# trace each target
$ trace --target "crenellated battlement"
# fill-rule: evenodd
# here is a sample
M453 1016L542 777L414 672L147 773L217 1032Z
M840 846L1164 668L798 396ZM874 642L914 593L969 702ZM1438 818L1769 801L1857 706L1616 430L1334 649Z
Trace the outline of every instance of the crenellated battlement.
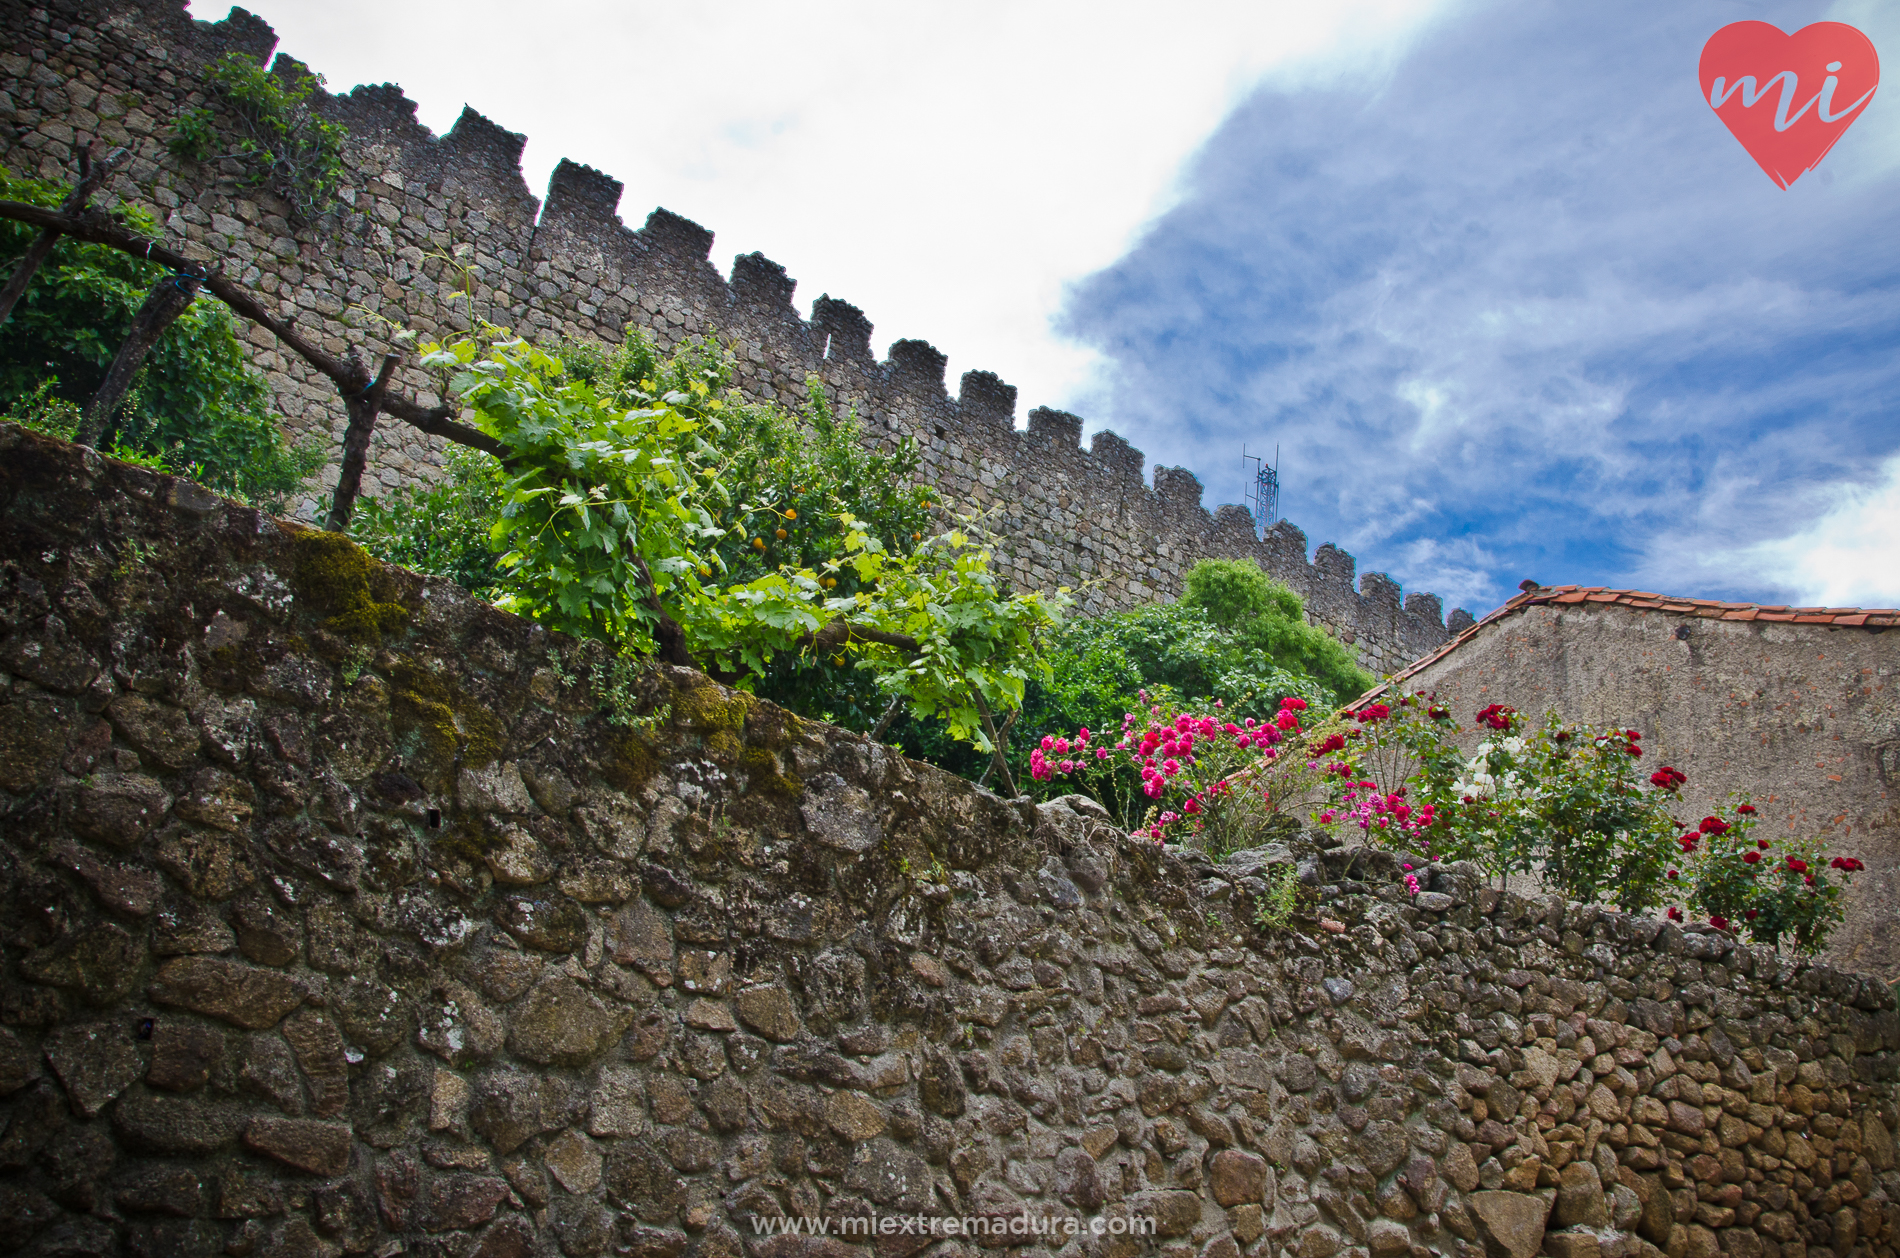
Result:
M139 157L112 192L152 208L185 241L244 260L252 282L341 344L378 341L386 319L434 336L469 328L474 312L532 336L616 341L631 323L667 346L714 331L732 344L749 395L795 403L815 376L841 406L856 409L870 442L917 441L927 475L952 511L981 514L999 542L999 567L1020 586L1078 586L1084 607L1100 610L1178 594L1183 573L1202 557L1251 557L1306 598L1311 617L1354 645L1371 668L1390 672L1447 640L1441 601L1371 572L1357 582L1353 557L1328 543L1308 558L1305 534L1283 521L1258 539L1248 513L1230 504L1208 511L1199 478L1186 468L1156 467L1145 484L1143 453L1114 432L1096 431L1084 449L1082 417L1039 405L1015 428L1018 390L991 371L964 371L951 397L944 354L920 339L896 339L881 362L872 347L873 323L859 307L825 292L800 313L796 278L760 252L737 256L724 276L713 263L714 232L660 207L634 230L621 218L622 181L567 159L555 166L543 201L532 194L519 166L525 138L467 107L445 135L435 136L397 85L363 86L317 99L319 111L350 129L345 209L300 229L168 154L163 143L177 114L204 103L195 81L205 65L231 50L267 59L278 43L268 24L238 8L220 23L193 22L178 0L120 0L107 10L66 0L31 9L5 0L17 50L0 64L0 85L18 105L16 131L0 138L0 153L13 169L67 178L73 144L97 138L134 148ZM343 415L329 390L267 344L256 352L293 430L340 434ZM372 480L382 487L429 475L441 452L412 430L383 429L372 453ZM141 102L119 116L82 109L72 101L107 97ZM411 368L404 383L425 395L434 383ZM272 69L285 74L301 65L278 51Z

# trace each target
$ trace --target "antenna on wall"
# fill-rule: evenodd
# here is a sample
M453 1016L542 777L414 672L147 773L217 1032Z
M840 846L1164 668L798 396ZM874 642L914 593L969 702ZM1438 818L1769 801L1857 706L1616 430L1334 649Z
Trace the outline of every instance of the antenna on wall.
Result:
M1262 457L1249 455L1243 444L1243 464L1251 475L1246 502L1257 532L1261 537L1280 520L1279 501L1280 488L1279 475L1279 448L1276 444L1274 461L1268 464Z

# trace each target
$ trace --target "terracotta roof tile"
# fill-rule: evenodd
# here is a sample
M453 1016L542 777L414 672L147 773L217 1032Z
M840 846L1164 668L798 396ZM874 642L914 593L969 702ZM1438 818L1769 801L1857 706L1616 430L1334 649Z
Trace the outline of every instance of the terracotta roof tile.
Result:
M1882 628L1900 625L1900 609L1792 607L1662 595L1648 592L1568 585L1540 587L1521 593L1479 620L1436 651L1416 661L1347 706L1349 710L1373 699L1392 683L1411 677L1471 640L1487 626L1533 605L1615 604L1641 610L1654 610L1700 618L1744 622L1760 621L1852 627Z

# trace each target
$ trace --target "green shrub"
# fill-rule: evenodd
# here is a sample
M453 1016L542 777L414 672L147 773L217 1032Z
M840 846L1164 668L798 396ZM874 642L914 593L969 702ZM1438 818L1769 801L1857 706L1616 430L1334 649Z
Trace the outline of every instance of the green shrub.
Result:
M1272 719L1286 697L1297 697L1316 708L1331 709L1343 696L1298 667L1317 658L1325 662L1333 681L1358 694L1371 679L1349 662L1342 667L1325 649L1345 650L1323 632L1304 625L1301 599L1258 571L1223 561L1203 561L1188 574L1190 597L1067 622L1051 641L1049 680L1031 683L1012 739L1012 764L1022 765L1021 783L1040 799L1077 789L1073 782L1039 780L1028 774L1029 758L1044 737L1072 737L1076 730L1119 731L1130 712L1145 720L1156 704L1179 710L1220 707L1224 720ZM973 778L984 773L988 761L965 751L929 727L906 721L893 729L892 738L908 752ZM1096 786L1102 804L1132 827L1141 819L1140 781L1132 768L1118 761L1112 779ZM1232 597L1223 605L1208 593L1212 591L1273 600L1268 610ZM1241 570L1237 579L1206 583L1200 575L1214 567ZM1271 638L1281 647L1278 658L1261 644ZM1216 620L1216 611L1228 616L1228 626ZM1297 621L1297 632L1280 622Z
M278 511L323 461L323 445L313 439L292 447L281 436L266 379L249 366L229 310L203 295L173 323L149 354L109 432L120 453L154 456L170 469L249 502ZM168 273L165 268L106 247L62 239L38 270L26 293L0 329L0 404L9 418L71 439L77 415L95 393L149 290ZM57 207L66 189L0 172L0 197ZM36 229L0 220L0 274L7 274L33 241ZM121 213L136 229L156 235L159 226L134 210Z
M1181 602L1204 611L1212 623L1229 634L1243 652L1263 656L1278 668L1310 678L1329 691L1332 703L1342 703L1370 689L1377 680L1360 666L1350 650L1324 629L1305 622L1302 600L1284 584L1266 575L1253 560L1202 560L1188 572Z
M499 514L504 477L499 463L488 455L456 444L447 447L443 476L433 483L404 485L379 497L359 499L348 531L361 546L381 559L429 575L447 578L478 596L497 596L502 579L498 564L500 553L490 534Z
M1449 711L1426 694L1394 694L1358 708L1357 725L1325 749L1333 797L1315 820L1373 841L1447 860L1472 860L1502 883L1512 874L1531 874L1571 901L1610 902L1629 912L1665 908L1670 920L1684 920L1678 896L1718 929L1745 932L1757 942L1815 952L1843 919L1840 885L1863 867L1855 857L1827 857L1817 840L1755 838L1756 808L1744 799L1694 823L1675 816L1686 775L1667 764L1643 774L1640 732L1563 721L1552 712L1538 725L1501 703L1488 705L1473 718L1487 733L1468 754L1457 745L1458 726Z
M728 476L744 465L722 412L743 409L714 393L715 380L698 373L660 394L664 379L605 371L570 373L560 359L495 327L480 336L422 348L422 365L445 373L445 388L506 451L491 539L502 548L498 604L558 630L611 643L624 653L692 661L749 689L782 655L854 665L919 718L942 718L953 737L987 748L989 717L1018 707L1028 678L1042 672L1041 641L1059 620L1062 597L1005 594L990 574L988 553L954 530L897 550L846 509L830 511L832 534L814 530L816 562L805 566L777 556L763 537L807 523L766 485L734 484Z

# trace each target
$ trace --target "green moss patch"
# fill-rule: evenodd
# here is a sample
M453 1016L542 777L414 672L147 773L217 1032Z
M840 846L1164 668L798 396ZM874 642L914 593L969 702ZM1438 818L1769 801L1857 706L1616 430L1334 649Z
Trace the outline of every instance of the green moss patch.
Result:
M309 530L292 534L293 563L292 586L296 595L324 618L323 628L350 642L369 647L380 646L384 637L407 630L411 612L398 601L394 582L384 568L348 538L336 533Z
M412 660L403 659L387 669L393 692L393 713L398 731L418 739L413 751L420 767L435 775L446 775L458 767L480 768L498 759L506 744L506 730L501 720L468 697L452 690L440 676Z

